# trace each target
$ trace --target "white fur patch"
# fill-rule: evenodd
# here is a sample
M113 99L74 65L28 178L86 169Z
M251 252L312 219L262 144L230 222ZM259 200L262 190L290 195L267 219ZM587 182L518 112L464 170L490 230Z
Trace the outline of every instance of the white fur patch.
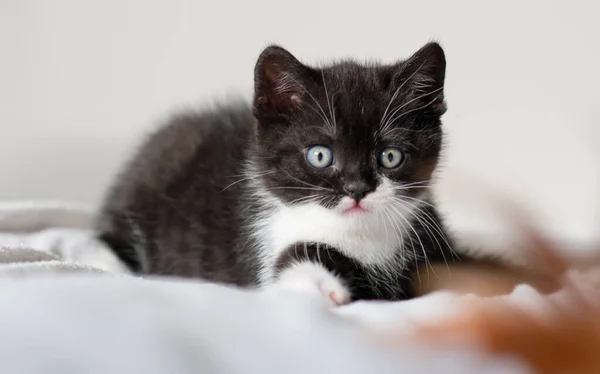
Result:
M314 242L334 247L347 256L359 261L365 265L376 265L385 267L402 247L405 238L411 231L409 220L412 214L412 209L394 204L394 188L389 180L385 179L376 191L367 195L360 203L369 211L355 214L344 214L343 211L353 206L354 202L349 198L343 198L335 209L328 209L314 202L290 206L284 204L257 183L255 194L265 207L263 215L252 226L252 235L260 242L258 252L262 262L260 278L262 283L268 283L272 280L274 265L278 255L291 245L304 242Z
M288 290L320 298L328 305L335 306L346 304L350 301L350 292L340 279L335 276L320 264L306 261L297 263L288 267L282 271L277 280L275 286Z

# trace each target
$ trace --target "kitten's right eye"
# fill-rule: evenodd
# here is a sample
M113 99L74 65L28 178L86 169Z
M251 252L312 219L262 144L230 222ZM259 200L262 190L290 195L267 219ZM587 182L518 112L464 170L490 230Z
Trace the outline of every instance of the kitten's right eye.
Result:
M333 153L331 149L327 147L323 146L314 146L309 148L307 154L307 159L308 163L317 168L325 168L329 166L333 163Z

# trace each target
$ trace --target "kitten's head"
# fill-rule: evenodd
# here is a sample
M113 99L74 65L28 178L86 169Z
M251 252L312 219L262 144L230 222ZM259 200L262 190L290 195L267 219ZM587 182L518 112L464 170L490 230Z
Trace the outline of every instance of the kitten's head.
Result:
M355 217L382 209L391 204L414 204L416 197L426 189L438 160L442 142L441 117L446 109L443 92L445 72L445 55L438 43L429 43L408 59L392 65L360 64L353 61L345 61L321 68L310 67L303 64L287 51L277 46L267 47L259 57L255 70L254 114L257 120L257 160L264 187L285 204L316 203L350 217Z

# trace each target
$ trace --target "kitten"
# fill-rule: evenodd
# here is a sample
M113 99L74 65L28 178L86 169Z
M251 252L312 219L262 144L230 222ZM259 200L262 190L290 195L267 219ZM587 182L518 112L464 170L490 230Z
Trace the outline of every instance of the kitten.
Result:
M451 260L455 257L430 196L430 181L439 158L442 141L441 117L446 110L443 91L446 64L443 49L436 43L428 43L408 59L394 64L361 64L348 60L319 68L306 66L284 49L272 45L262 52L255 67L255 92L252 108L240 102L201 113L179 115L151 136L125 168L108 195L98 221L98 234L134 272L194 277L243 286L265 285L274 282L285 288L317 295L335 306L359 299L406 299L414 295L410 276L420 265Z

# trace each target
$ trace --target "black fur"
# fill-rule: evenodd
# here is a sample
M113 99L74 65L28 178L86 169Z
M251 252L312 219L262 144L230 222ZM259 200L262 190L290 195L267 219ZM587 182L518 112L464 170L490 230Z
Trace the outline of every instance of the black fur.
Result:
M391 65L366 65L351 61L344 61L320 68L307 67L282 48L274 46L267 48L259 57L255 70L255 94L252 108L240 102L201 113L177 116L150 137L118 177L106 200L98 221L98 234L133 270L144 273L196 277L244 286L257 285L261 265L257 256L259 244L252 235L252 224L265 208L255 194L255 182L259 181L268 192L285 204L294 204L316 192L322 205L332 209L357 184L367 192L377 189L383 176L395 182L414 186L402 194L413 198L423 196L437 164L442 143L441 117L446 109L443 93L446 57L437 43L429 43L407 60ZM421 210L425 220L433 225L426 227L419 220L413 219L414 232L423 244L423 248L409 256L398 254L394 274L365 266L336 249L322 245L317 258L316 243L293 245L280 255L276 265L278 272L292 261L304 259L321 262L349 283L354 299L376 298L397 299L413 296L408 278L413 270L427 258L431 261L451 260L452 252L437 213L431 205ZM335 153L335 165L319 170L306 162L306 150L313 145L327 145ZM404 161L395 169L383 169L377 163L377 155L388 146L401 148L404 154ZM397 107L396 117L386 131L381 131L381 121L387 114L388 120ZM249 160L255 165L254 175L247 178L244 174ZM323 190L306 189L310 184ZM411 234L404 241L417 239Z

